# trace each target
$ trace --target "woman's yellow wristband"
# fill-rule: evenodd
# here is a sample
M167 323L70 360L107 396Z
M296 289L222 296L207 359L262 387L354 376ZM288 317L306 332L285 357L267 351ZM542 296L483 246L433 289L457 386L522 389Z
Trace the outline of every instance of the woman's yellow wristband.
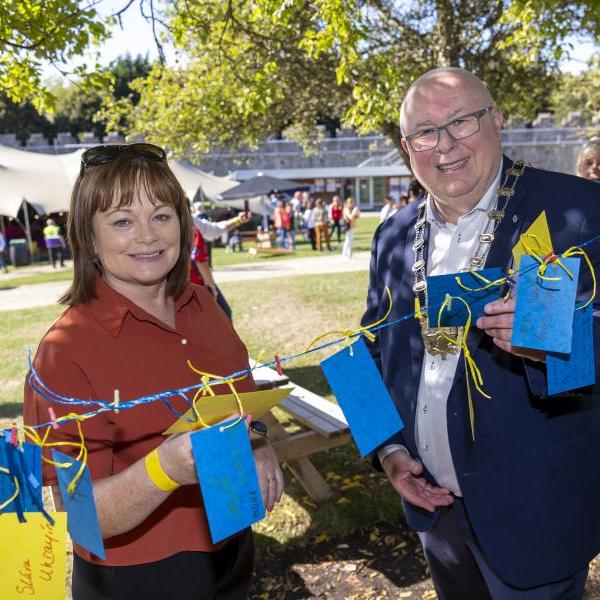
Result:
M171 492L182 486L175 481L166 473L161 464L158 453L158 448L156 448L145 457L145 465L147 473L150 479L155 486L162 491L167 492Z

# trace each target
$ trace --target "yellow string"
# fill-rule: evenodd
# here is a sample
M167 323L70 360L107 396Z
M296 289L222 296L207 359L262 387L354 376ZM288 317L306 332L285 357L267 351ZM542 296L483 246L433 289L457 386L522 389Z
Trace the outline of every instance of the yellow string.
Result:
M15 489L13 493L10 498L0 504L0 512L5 508L18 497L20 491L19 486L18 479L13 475L13 482ZM3 467L0 467L0 473L3 473L7 475L11 475L10 474L9 470Z
M259 353L253 366L251 369L251 373L261 365L264 357L266 353L264 349L261 349Z
M506 293L503 297L504 302L508 301L511 296L511 292L512 290L511 286L508 286ZM505 278L507 283L510 278L514 283L513 277L514 273L514 269L513 268L509 268L507 277Z
M383 323L390 315L393 305L393 301L390 289L386 286L385 290L388 296L389 306L384 316L379 320L371 324L354 329L338 330L334 330L328 331L316 337L304 348L303 353L307 352L322 339L329 336L334 335L342 336L346 345L350 347L350 354L353 355L351 343L351 338L360 333L366 337L370 342L374 342L376 338L375 334L369 330Z
M529 255L533 256L542 255L546 255L552 252L552 247L544 246L537 235L533 233L526 233L521 236L521 241L525 249ZM531 238L536 244L538 250L534 252L528 245L524 238Z
M58 423L69 420L75 419L79 436L79 442L70 442L66 441L52 442L47 441L51 428L49 425L42 439L36 429L30 426L23 426L23 434L34 444L44 448L66 447L77 448L79 449L76 460L81 462L79 469L70 482L67 487L67 491L71 494L73 494L80 479L84 472L87 465L87 459L88 453L81 425L81 422L88 417L74 413L69 413L55 420ZM46 463L59 468L67 468L73 464L69 462L58 462L46 457L42 453L42 460Z
M502 278L492 281L487 278L476 271L470 270L469 269L468 273L480 280L484 282L484 286L477 288L471 288L463 284L458 274L455 278L456 282L460 288L466 291L474 292L483 291L495 286L500 286L506 284L506 277Z
M545 256L545 258L540 258L539 254L545 255L543 247L536 234L523 234L521 241L528 255L535 259L540 265L538 269L537 277L545 281L560 281L561 277L549 277L545 275L547 268L549 264L555 263L562 268L572 281L573 279L573 275L566 267L559 257L555 255L551 252L551 256ZM531 237L537 243L538 248L542 250L539 253L532 250L523 237Z
M221 431L234 427L244 418L244 411L241 399L231 379L227 381L227 382L236 400L237 406L238 406L239 416L235 421L225 426L221 426Z
M236 421L226 426L221 427L222 431L238 424L244 417L244 411L242 402L234 384L239 381L246 379L246 375L235 378L230 378L226 380L210 383L210 379L221 380L221 376L198 370L193 365L189 359L187 363L190 369L201 376L202 388L199 388L195 394L192 403L192 408L199 423L204 427L210 427L201 417L196 404L199 398L208 394L212 397L217 396L211 386L223 384L228 385L235 398L238 407L239 415Z
M463 352L465 367L467 386L467 395L472 437L475 441L474 420L474 409L469 376L472 380L477 391L485 398L490 399L491 397L482 389L483 383L483 378L480 370L471 354L466 341L471 326L472 314L469 304L462 298L458 296L453 297L446 295L438 314L437 325L441 332L443 337L453 344L461 348ZM441 322L443 312L453 300L458 300L463 303L467 311L467 319L464 328L463 338L462 341L455 339L448 335L446 329L442 327Z
M581 310L588 306L595 299L597 291L597 284L594 266L586 251L579 246L574 246L567 249L562 256L565 258L577 256L583 256L583 257L587 264L592 278L592 291L590 299L582 305L576 308L576 310Z

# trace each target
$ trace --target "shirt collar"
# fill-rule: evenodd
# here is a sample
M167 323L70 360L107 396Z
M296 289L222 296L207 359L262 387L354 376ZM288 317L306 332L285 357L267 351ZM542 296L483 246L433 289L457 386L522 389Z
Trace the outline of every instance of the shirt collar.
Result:
M96 281L95 298L89 302L89 307L97 320L114 338L118 337L126 317L129 313L142 320L147 320L153 322L162 327L167 327L128 298L110 287L102 278L98 277ZM196 287L188 283L176 301L175 306L176 314L193 299L201 306L201 301Z
M497 175L480 200L468 213L459 218L459 220L464 218L477 212L488 212L493 206L500 183L503 165L501 160ZM435 206L431 194L427 194L427 220L430 224L439 222L435 215L440 213Z

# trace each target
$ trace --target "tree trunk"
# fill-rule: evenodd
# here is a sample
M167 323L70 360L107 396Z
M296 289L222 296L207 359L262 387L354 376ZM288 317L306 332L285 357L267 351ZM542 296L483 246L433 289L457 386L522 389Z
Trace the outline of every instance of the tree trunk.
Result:
M434 28L433 41L433 47L437 49L437 62L439 67L450 66L460 66L459 61L461 53L460 42L460 31L462 24L459 14L461 10L455 10L452 0L436 0L437 23Z
M398 124L394 122L385 121L382 126L382 132L390 138L392 142L399 152L400 156L406 165L412 173L409 157L402 147L401 142L402 135Z

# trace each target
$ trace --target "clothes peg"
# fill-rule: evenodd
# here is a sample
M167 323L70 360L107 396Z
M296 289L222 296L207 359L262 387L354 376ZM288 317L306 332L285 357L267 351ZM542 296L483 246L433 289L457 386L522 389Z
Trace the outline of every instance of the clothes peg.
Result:
M275 355L274 358L276 365L277 372L279 376L282 376L283 374L283 370L282 368L280 359L278 355Z
M48 411L51 423L52 428L55 430L59 428L59 426L56 420L56 415L54 410L52 407L48 407Z
M11 429L10 440L12 444L17 449L19 440L18 441L17 427L14 423Z

